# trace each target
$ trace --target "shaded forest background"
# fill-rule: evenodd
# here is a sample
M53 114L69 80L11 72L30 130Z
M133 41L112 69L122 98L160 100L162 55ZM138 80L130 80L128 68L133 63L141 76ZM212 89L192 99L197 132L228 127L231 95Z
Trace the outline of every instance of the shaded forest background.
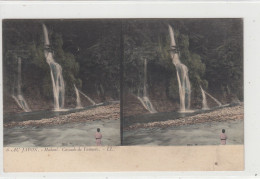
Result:
M119 100L120 88L120 32L123 31L124 47L124 103L127 109L139 111L129 104L137 104L135 97L141 94L143 89L143 67L144 59L148 60L148 94L158 111L166 111L178 109L179 97L175 66L172 64L169 52L170 40L168 32L168 24L172 25L175 31L175 36L182 63L188 66L192 92L192 108L201 108L201 98L200 85L207 91L223 103L229 103L235 100L243 101L243 19L173 19L99 20L95 20L3 20L3 66L4 112L19 112L20 110L11 97L17 91L17 58L22 57L22 92L29 105L33 110L48 109L53 108L53 97L50 70L44 56L44 43L41 23L45 23L48 29L51 46L56 62L62 66L66 90L65 107L72 107L76 105L75 94L73 84L97 102L112 100Z

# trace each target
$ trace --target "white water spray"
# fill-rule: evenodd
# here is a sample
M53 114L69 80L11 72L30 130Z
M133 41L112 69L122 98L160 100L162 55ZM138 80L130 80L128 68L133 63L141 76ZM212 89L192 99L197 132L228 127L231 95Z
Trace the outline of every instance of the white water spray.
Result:
M205 110L209 109L208 104L207 106L207 101L206 97L205 92L201 86L200 87L202 95L202 109Z
M53 57L53 53L51 52L49 39L48 35L48 31L46 26L44 25L46 24L42 24L44 35L44 44L45 46L44 53L46 60L50 67L50 71L51 75L53 89L54 103L54 110L58 111L63 109L64 108L65 94L65 86L62 74L62 67L57 63L55 61Z
M77 91L80 93L92 103L92 105L96 105L96 103L88 96L81 91L79 90Z
M155 113L157 112L154 108L148 96L147 89L147 59L145 59L144 62L144 82L143 97L139 97L139 96L137 97L138 99L142 104L145 108L146 109L151 113Z
M169 24L169 32L171 40L171 49L170 54L172 59L172 63L175 65L177 74L177 78L179 87L180 105L180 111L182 112L186 112L190 107L190 102L191 90L189 78L188 73L188 68L183 64L181 62L179 58L179 55L176 48L176 44L174 36L174 32L171 26Z
M211 95L205 91L203 90L206 95L207 95L215 101L218 105L218 106L222 106L221 102L220 102L215 98Z
M76 100L77 104L76 108L82 108L81 102L78 89L76 87L74 83L74 87L76 95Z
M22 58L18 57L18 76L17 91L17 96L13 95L12 96L13 98L21 109L22 109L26 112L30 112L31 111L24 98L21 91L21 82L22 84L21 79L21 59Z

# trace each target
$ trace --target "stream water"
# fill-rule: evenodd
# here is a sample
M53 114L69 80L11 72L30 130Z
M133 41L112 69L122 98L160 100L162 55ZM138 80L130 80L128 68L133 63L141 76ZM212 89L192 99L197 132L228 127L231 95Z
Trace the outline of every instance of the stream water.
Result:
M189 116L192 116L197 114L206 113L216 110L216 109L225 108L225 107L237 105L238 104L226 104L228 105L224 105L216 107L209 109L203 109L193 110L193 112L185 112L187 113L176 111L166 112L162 112L150 114L144 114L136 115L132 116L124 117L124 126L127 127L134 124L139 123L145 123L159 121L163 121L172 120Z
M41 126L34 127L30 126L19 126L8 128L4 128L4 147L45 147L78 146L95 146L95 138L94 136L97 128L100 128L103 136L102 141L102 145L114 145L112 146L120 145L120 120L96 120L92 121L77 123L68 123L59 125ZM4 123L14 121L39 120L45 118L51 118L56 116L79 112L79 111L86 110L100 106L108 105L115 103L119 103L119 101L112 101L78 109L76 108L61 111L40 111L28 112L13 114L4 114Z
M84 123L70 123L59 125L52 126L32 127L24 127L4 128L4 146L7 147L57 147L88 146L96 146L95 135L97 128L101 128L102 138L102 145L108 145L115 146L120 145L120 120L97 120L93 121L89 121Z
M228 138L227 141L227 145L230 144L234 145L239 144L244 144L244 120L238 120L236 121L214 122L210 122L191 125L183 126L174 126L166 128L143 128L127 131L124 132L124 145L144 145L161 146L184 145L188 146L193 145L220 145L220 134L222 129L226 129L226 134Z
M64 109L63 111L48 110L36 111L29 112L15 113L4 114L4 123L15 121L17 122L31 120L40 120L46 118L50 118L62 115L64 115L77 112L84 110L95 108L95 107L108 105L114 103L118 103L118 101L109 101L111 102L106 102L90 106L79 108Z

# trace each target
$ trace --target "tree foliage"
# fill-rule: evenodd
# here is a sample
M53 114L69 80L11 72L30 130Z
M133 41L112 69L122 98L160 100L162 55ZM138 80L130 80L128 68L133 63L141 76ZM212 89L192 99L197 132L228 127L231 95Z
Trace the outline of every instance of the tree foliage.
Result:
M126 91L136 94L142 92L144 79L144 59L148 60L148 88L151 95L153 94L153 89L160 87L166 94L169 99L178 100L178 86L176 78L176 70L169 55L170 43L168 24L172 25L174 29L176 42L180 53L180 60L188 67L192 90L192 95L195 100L201 95L199 85L211 92L226 96L231 94L243 100L243 24L241 19L141 19L115 20L3 20L3 60L4 92L11 95L15 90L17 82L17 58L22 57L22 86L24 93L42 96L48 99L52 98L52 87L49 67L44 56L44 45L42 27L42 23L45 23L49 31L50 42L56 62L62 66L64 79L66 87L66 97L74 96L74 84L84 92L98 96L104 99L108 97L119 100L120 80L119 72L120 54L120 31L123 30L124 48L124 85Z

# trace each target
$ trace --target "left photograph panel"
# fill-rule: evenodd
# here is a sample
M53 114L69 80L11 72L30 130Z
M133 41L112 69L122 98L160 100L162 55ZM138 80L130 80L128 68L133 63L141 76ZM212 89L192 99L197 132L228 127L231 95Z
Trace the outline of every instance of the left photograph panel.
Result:
M119 21L98 19L88 20L19 20L7 19L2 21L3 60L3 105L4 147L59 147L109 145L114 146L120 145L120 34L121 26Z

